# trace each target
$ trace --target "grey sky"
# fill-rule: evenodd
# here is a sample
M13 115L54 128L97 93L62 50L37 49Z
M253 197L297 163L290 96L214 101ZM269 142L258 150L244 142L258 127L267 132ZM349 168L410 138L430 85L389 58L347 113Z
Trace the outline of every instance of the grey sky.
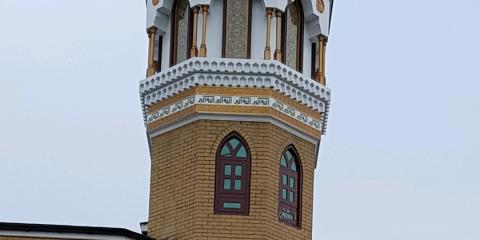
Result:
M335 1L333 21L328 47L327 82L334 92L327 136L323 139L315 183L314 239L337 240L413 240L435 239L480 240L480 160L479 156L480 116L479 72L480 40L480 2L475 0L371 1ZM0 221L31 222L125 227L138 231L138 222L148 219L149 159L138 94L138 81L144 77L146 65L145 1L105 0L68 1L64 0L0 0Z

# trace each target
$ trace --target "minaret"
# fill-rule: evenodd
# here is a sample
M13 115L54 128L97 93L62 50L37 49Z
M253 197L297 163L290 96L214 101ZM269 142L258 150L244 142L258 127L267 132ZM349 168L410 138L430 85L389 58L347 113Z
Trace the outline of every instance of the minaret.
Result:
M321 137L325 134L332 91L326 87L325 68L325 52L334 0L147 0L147 31L149 39L147 78L140 81L140 94L151 157L151 184L148 235L156 239L312 239L313 180Z

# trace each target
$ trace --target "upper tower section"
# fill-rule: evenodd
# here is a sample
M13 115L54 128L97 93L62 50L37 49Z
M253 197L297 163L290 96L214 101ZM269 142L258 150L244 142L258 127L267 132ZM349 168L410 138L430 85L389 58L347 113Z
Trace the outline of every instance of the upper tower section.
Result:
M146 28L152 37L150 48L152 60L149 64L148 75L152 75L193 57L225 58L263 60L273 59L283 63L307 77L324 81L318 73L322 70L320 65L321 61L320 46L328 38L333 0L233 0L229 1L221 0L147 0L147 15Z
M326 122L330 100L330 90L326 88L325 65L325 51L329 33L333 0L155 0L146 0L147 10L146 28L149 36L149 46L147 78L140 83L140 91L146 125L162 117L162 113L149 111L150 106L199 85L229 88L259 88L270 89L307 108L314 112L313 116L301 111L293 112L291 104L271 106L314 129L319 134L313 134L316 139L325 132Z

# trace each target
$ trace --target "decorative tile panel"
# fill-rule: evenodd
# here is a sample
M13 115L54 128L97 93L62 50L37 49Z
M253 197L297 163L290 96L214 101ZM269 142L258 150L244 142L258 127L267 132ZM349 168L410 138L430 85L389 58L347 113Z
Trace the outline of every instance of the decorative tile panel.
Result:
M249 36L250 0L229 0L224 2L226 5L224 14L226 14L225 19L225 25L224 29L225 33L225 58L231 58L244 59L248 57L248 48Z
M286 17L285 22L286 22L285 53L285 64L294 69L299 69L299 64L298 60L300 56L299 57L300 35L300 13L298 7L298 3L292 1L287 7L286 13Z
M179 63L187 59L188 55L189 47L188 48L189 34L190 8L188 0L181 0L177 3L176 14L176 27L177 25L176 32L176 38L175 47L176 45L175 54L175 63Z

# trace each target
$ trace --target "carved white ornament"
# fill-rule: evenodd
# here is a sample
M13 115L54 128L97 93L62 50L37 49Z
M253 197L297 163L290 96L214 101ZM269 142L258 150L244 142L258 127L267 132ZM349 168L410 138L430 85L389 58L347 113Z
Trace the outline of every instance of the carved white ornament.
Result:
M210 105L233 106L265 107L270 107L292 118L321 132L322 127L321 119L312 117L274 98L250 96L231 96L209 95L194 95L189 97L155 111L147 115L147 124L151 123L175 113L195 105Z
M146 124L147 120L146 112L148 107L158 102L176 95L189 89L195 86L220 86L226 88L236 87L249 88L267 88L272 89L304 105L309 107L316 112L323 113L322 126L322 134L325 134L331 95L330 89L277 61L270 60L231 59L223 58L192 58L178 64L140 82L140 96Z

